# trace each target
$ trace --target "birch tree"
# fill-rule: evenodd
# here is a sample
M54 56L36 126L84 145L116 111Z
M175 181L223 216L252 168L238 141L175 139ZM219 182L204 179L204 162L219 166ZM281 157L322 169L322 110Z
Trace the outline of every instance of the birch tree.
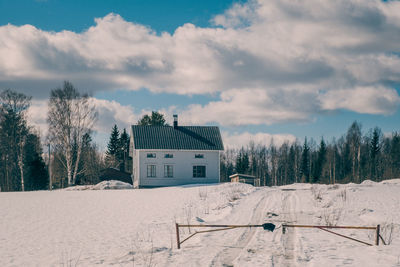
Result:
M79 163L81 158L83 138L86 134L90 134L97 117L97 113L94 105L90 98L87 94L80 94L78 90L69 82L65 81L62 88L58 88L51 91L49 103L48 119L49 127L49 133L48 137L50 142L58 153L54 153L65 169L68 183L69 186L76 184L76 178L79 173Z

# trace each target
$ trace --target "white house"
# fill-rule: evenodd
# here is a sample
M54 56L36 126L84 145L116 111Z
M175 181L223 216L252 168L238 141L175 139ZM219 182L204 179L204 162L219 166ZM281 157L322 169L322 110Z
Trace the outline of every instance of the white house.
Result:
M174 115L174 122L173 126L146 126L132 125L131 130L130 155L132 158L132 179L134 188L151 187L170 186L199 183L218 183L220 180L220 153L224 148L219 128L214 126L178 126L177 115Z

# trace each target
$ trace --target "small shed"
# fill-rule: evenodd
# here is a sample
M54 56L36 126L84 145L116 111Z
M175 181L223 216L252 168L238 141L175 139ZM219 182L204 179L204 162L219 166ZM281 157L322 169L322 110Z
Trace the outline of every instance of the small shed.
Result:
M231 179L231 182L237 182L249 184L257 187L260 186L260 179L255 177L255 176L243 174L234 174L228 177Z

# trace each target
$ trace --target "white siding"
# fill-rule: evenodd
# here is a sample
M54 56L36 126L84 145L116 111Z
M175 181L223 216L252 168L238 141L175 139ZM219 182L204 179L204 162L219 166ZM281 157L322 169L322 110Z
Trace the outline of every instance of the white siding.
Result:
M137 150L133 150L133 147L131 147L131 151L130 151L132 159L132 179L134 188L138 188L139 186L139 182L140 164L138 164L139 162L139 151Z
M198 151L162 150L136 150L133 152L134 184L135 187L169 186L198 183L219 183L219 151ZM206 178L193 178L193 166L196 165L206 166ZM147 165L156 165L156 177L147 177ZM173 177L164 177L164 165L173 165ZM147 153L156 153L156 158L147 158ZM164 154L173 154L173 158L164 158ZM195 154L204 154L204 158L195 158Z

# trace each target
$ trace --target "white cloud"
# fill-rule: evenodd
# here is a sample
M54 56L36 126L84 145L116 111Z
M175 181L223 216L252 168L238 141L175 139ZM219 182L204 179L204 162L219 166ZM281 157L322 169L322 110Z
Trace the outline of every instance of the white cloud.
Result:
M264 145L268 146L272 143L277 146L281 146L285 142L291 143L296 141L296 137L290 134L277 134L261 133L252 134L248 132L231 134L227 132L222 132L222 136L224 143L225 148L233 148L238 149L248 146L250 142L254 142L255 145Z
M122 105L116 101L112 101L100 99L92 98L93 103L95 104L98 115L98 121L93 129L101 133L110 133L112 127L116 124L121 130L125 127L128 133L129 133L131 125L137 122L139 118L139 114L135 114L134 107L127 105Z
M67 31L57 32L46 32L29 25L21 26L6 25L0 27L0 88L16 88L36 97L48 97L48 92L66 78L79 87L94 91L120 89L137 90L144 87L154 92L166 92L178 94L209 94L220 95L221 99L204 105L194 105L189 108L185 120L195 123L219 122L224 125L267 124L282 122L312 120L314 114L327 110L346 109L361 113L378 114L390 114L397 110L399 105L399 94L391 85L400 83L400 1L363 1L359 0L333 1L251 0L247 3L233 5L230 9L214 18L212 22L223 27L211 28L200 28L190 24L182 25L172 34L167 33L157 34L147 27L126 21L118 15L112 14L96 19L96 25L81 33ZM99 103L108 112L112 112L113 103Z
M33 99L27 113L28 119L29 124L30 122L30 126L32 126L37 130L38 130L42 138L45 138L48 132L47 120L48 106L48 102L45 100L37 100Z
M133 124L137 122L141 115L142 114L136 114L134 108L128 105L122 105L115 101L111 101L93 98L90 99L95 106L98 113L98 120L93 129L99 134L104 135L110 133L113 126L115 123L121 130L125 127L129 134L129 127ZM47 134L48 128L47 122L48 102L47 100L33 100L27 114L28 116L28 120L33 127L40 131L42 137L45 138Z
M341 89L327 92L325 95L321 95L320 98L323 109L330 110L341 109L339 108L350 110L361 113L378 114L385 114L395 111L400 102L400 98L395 89L393 89L382 87L358 87L350 89Z
M290 121L301 122L307 121L312 111L316 109L315 104L309 102L309 98L315 98L315 95L303 93L295 90L289 92L281 91L279 89L267 91L260 89L235 89L226 91L221 94L221 101L211 102L204 106L198 105L193 105L189 106L188 110L182 113L184 121L190 121L195 124L203 124L209 122L217 122L222 125L246 125L271 124L281 122L286 122Z

